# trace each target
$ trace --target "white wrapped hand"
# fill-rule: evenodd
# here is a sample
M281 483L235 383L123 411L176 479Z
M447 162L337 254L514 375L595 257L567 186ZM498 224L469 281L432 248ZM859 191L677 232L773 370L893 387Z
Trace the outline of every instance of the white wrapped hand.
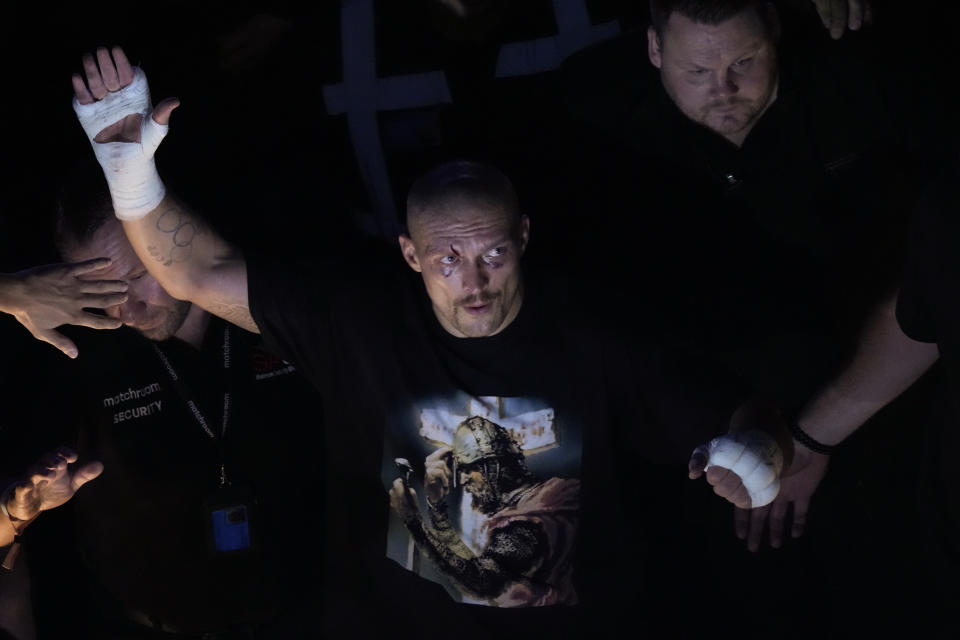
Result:
M111 91L101 99L88 104L82 104L74 97L73 107L103 170L109 187L117 217L121 219L136 219L144 216L157 207L164 198L165 188L155 166L154 155L170 126L158 124L152 116L152 107L146 76L140 68L133 67L134 77L132 82L116 91ZM96 138L99 132L131 115L141 115L139 142L97 142Z
M714 466L725 468L736 475L749 495L752 508L764 506L772 502L778 494L780 474L783 468L783 454L773 437L763 431L749 430L721 436L700 447L694 452L694 456L706 459L705 471Z

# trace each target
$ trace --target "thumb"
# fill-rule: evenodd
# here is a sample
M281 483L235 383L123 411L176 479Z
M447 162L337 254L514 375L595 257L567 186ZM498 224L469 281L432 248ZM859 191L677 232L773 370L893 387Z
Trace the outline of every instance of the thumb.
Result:
M103 464L98 461L93 461L78 469L74 474L72 478L72 485L74 492L88 482L98 477L102 472L104 468Z
M702 475L709 459L709 454L707 448L704 446L699 446L692 453L688 466L688 477L691 479L697 479Z
M22 480L14 483L12 493L12 499L5 505L9 514L16 518L27 520L33 518L39 512L40 502L34 484L28 480Z
M43 331L37 331L33 333L37 339L50 344L58 349L70 358L76 358L78 355L78 350L74 343L68 338L62 334L54 330L47 330Z
M174 109L180 105L179 99L174 97L166 98L156 105L153 111L152 117L157 124L166 125L169 123L170 116Z

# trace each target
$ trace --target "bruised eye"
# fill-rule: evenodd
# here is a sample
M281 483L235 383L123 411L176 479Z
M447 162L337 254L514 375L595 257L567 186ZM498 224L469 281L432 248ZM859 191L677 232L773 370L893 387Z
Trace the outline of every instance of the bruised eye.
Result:
M498 258L502 256L506 253L506 247L498 247L488 252L484 257L484 261L488 263L492 263Z

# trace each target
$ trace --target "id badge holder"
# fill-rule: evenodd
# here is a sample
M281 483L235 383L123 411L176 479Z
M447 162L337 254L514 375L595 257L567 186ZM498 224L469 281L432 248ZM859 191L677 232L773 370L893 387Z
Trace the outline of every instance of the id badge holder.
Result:
M256 503L251 493L241 487L232 486L218 489L207 498L204 507L207 528L208 550L214 556L242 554L254 550L256 542Z

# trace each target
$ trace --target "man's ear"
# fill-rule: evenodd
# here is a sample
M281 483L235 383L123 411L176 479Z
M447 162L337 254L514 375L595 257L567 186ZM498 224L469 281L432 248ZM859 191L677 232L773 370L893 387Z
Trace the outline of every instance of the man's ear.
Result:
M520 221L520 254L523 255L529 241L530 231L530 221L528 216L522 214Z
M656 68L660 69L662 64L662 44L656 30L653 26L649 26L647 31L648 41L648 56L651 63Z
M398 239L403 256L408 265L416 272L422 272L422 267L419 262L414 244L411 238L405 235L401 234Z

